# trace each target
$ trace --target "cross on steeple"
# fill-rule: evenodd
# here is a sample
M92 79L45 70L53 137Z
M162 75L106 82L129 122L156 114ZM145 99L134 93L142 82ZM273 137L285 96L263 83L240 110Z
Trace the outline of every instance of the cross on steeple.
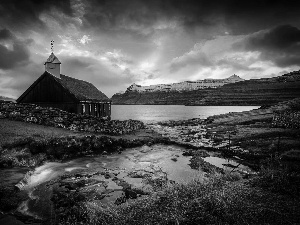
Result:
M54 48L54 40L51 40L51 51L53 54Z

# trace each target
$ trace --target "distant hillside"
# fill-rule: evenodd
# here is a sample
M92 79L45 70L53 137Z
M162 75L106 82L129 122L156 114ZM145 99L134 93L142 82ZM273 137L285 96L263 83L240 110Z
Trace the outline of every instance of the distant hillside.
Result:
M16 102L16 99L11 98L3 96L0 96L0 101L11 101Z
M229 83L217 88L210 88L187 91L157 91L149 92L127 91L122 94L116 94L112 96L113 104L146 104L169 105L267 105L300 97L300 71L295 71L278 77L259 79L254 79L233 83Z
M162 92L175 91L188 91L202 89L211 88L215 88L220 87L226 84L231 83L239 82L244 80L235 74L225 79L208 79L193 81L185 81L177 83L165 84L160 84L147 86L143 86L135 84L135 83L128 87L126 91L127 92L135 91L136 92L154 92L158 91Z

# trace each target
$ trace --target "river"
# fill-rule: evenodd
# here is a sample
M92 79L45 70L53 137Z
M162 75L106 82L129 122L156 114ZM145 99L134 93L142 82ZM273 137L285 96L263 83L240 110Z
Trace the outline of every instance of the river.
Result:
M125 120L129 119L138 120L142 121L146 123L151 123L170 120L182 120L194 118L199 118L204 119L210 116L232 112L238 112L247 111L259 108L259 106L194 106L172 105L112 105L112 113L111 117L115 120Z

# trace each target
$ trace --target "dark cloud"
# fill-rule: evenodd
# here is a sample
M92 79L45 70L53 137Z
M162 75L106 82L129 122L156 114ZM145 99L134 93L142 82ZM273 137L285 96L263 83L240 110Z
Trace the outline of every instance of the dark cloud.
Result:
M11 32L7 29L4 29L0 30L0 40L8 40L13 38L13 36Z
M15 0L2 0L0 3L0 27L5 25L12 28L27 29L27 27L44 29L44 25L40 18L40 14L44 12L49 12L53 8L71 17L75 17L79 14L83 13L81 18L83 22L81 29L97 29L108 32L122 32L130 35L134 34L136 39L152 35L156 29L166 29L153 26L158 22L162 21L166 22L175 21L177 26L181 26L189 32L200 29L199 33L208 39L221 33L224 34L224 30L230 32L230 34L246 34L280 24L289 23L295 26L300 25L299 10L300 1L292 0L287 2L282 0L258 0L252 1L230 0L140 0L79 0L75 1L65 0L29 0L25 1ZM53 17L62 25L66 25L66 21ZM80 8L75 6L80 4Z
M7 40L12 43L12 47L11 49L6 46L7 45L1 44L0 45L0 68L3 69L11 69L23 62L25 62L29 60L29 52L26 46L28 44L28 40L25 41L25 43L20 41L16 39L12 33L8 30L6 29L2 29L4 30L0 30L0 40Z
M300 65L300 30L296 27L289 25L282 25L277 27L276 27L267 31L255 33L248 38L244 44L244 48L249 51L257 51L261 52L260 58L263 60L269 60L273 61L277 65L283 67L295 65Z
M157 21L161 20L168 21L172 20L176 21L186 29L191 30L201 27L208 28L214 26L224 26L233 34L246 34L273 26L279 23L289 23L300 24L300 19L298 15L300 2L299 1L265 0L248 1L232 0L221 1L217 0L161 0L143 1L133 0L97 1L89 1L89 7L86 8L87 12L84 17L84 22L85 26L97 27L101 29L106 29L110 30L119 29L131 29L140 32L146 32L145 27L149 28L154 25Z
M28 0L24 1L16 0L0 0L0 16L1 14L0 22L0 26L8 26L13 29L27 29L29 25L32 28L39 28L44 29L44 25L42 21L41 21L39 17L42 12L46 12L53 8L59 10L68 15L72 15L71 4L70 6L70 1L66 0L50 0L52 1L44 0Z
M267 49L271 51L283 51L288 49L290 50L294 49L296 51L298 51L300 46L299 47L300 37L300 30L296 27L294 27L290 25L282 25L271 29L265 33L254 35L253 36L249 38L248 45L249 48L263 49ZM295 49L297 47L298 45L298 49Z

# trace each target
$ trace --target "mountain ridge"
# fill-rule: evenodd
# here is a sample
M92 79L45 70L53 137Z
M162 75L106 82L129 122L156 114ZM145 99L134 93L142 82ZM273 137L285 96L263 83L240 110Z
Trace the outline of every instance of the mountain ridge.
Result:
M277 77L245 80L238 82L225 84L217 88L209 88L194 90L172 91L163 91L141 92L129 90L122 94L116 94L112 96L112 100L113 104L137 104L170 105L266 105L288 100L295 98L300 97L300 71L294 71Z

